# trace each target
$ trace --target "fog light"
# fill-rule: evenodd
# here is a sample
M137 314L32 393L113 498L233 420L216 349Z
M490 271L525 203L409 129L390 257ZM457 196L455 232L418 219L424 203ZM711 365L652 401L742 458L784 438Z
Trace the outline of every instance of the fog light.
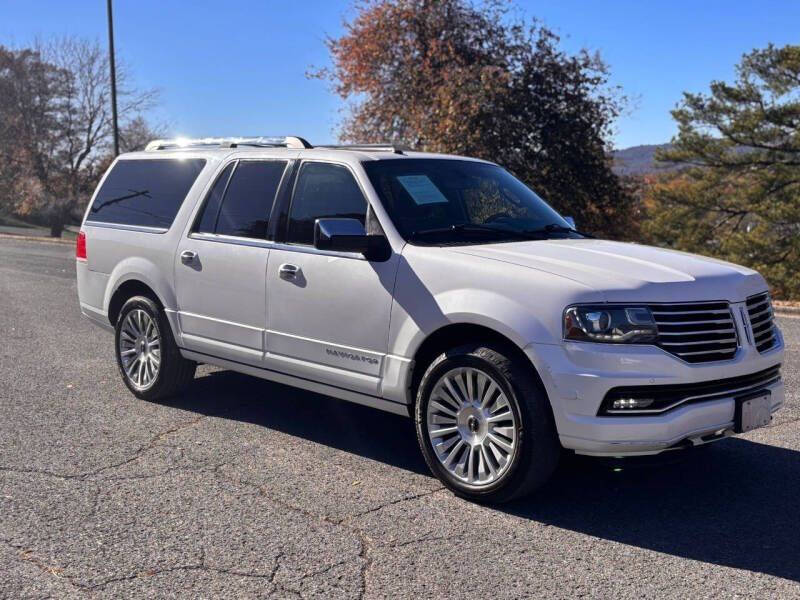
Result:
M641 409L646 408L651 405L654 401L652 398L620 398L613 401L612 405L612 409L617 410L622 410Z

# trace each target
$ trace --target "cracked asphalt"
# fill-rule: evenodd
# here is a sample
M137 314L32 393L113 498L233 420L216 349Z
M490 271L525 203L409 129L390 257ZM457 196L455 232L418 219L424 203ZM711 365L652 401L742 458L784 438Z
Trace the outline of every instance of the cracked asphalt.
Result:
M800 598L800 381L800 319L779 319L789 347L784 369L788 402L769 427L689 453L658 459L617 464L573 457L564 461L551 485L531 499L500 507L477 506L453 497L426 471L410 420L230 372L202 366L187 393L163 403L138 402L121 383L114 364L112 336L83 320L77 306L72 246L0 239L0 598L267 598L356 598L693 597Z

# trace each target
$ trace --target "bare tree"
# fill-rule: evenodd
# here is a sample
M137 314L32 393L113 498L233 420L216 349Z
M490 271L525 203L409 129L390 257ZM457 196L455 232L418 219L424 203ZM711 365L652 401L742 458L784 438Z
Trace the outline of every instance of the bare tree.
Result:
M67 36L53 41L37 43L34 50L11 51L18 59L24 55L29 68L16 70L6 84L15 90L12 112L22 117L13 134L16 144L14 150L27 161L25 172L18 180L34 179L36 185L26 185L27 194L16 204L18 212L38 215L47 219L54 237L60 236L64 226L86 202L99 175L101 165L108 164L112 135L109 70L106 52L98 43ZM129 85L129 77L124 65L120 65L117 72L119 113L122 130L141 133L148 128L142 114L154 104L157 94L154 90L136 91ZM0 80L5 74L0 69ZM0 105L0 116L5 112ZM35 187L39 193L30 193Z
M121 129L119 133L120 139L120 152L126 152L141 151L146 147L147 143L157 138L162 138L166 136L166 130L163 125L155 124L147 121L141 116L137 116L125 124Z

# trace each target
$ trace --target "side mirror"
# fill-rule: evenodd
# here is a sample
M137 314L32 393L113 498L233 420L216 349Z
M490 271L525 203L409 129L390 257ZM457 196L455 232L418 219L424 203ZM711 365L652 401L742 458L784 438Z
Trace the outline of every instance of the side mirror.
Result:
M367 254L371 247L371 238L367 234L364 227L357 219L345 218L326 218L316 220L314 230L314 247L321 250L348 252L355 252Z
M564 219L568 224L571 228L576 229L576 223L574 218L570 216L566 217L563 217Z

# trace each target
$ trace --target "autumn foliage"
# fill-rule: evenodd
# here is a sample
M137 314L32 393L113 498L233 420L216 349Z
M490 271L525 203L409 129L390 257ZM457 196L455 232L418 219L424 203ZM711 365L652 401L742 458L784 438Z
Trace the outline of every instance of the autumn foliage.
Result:
M356 14L341 37L327 40L334 68L315 73L332 81L335 91L350 103L350 110L342 125L342 140L356 142L392 142L427 151L461 154L493 160L508 168L565 214L574 216L582 228L613 238L632 238L632 199L610 169L606 142L611 126L620 109L620 97L607 84L607 70L599 58L584 51L572 56L560 50L558 37L540 24L517 21L507 11L504 1L475 5L464 0L370 0L358 3Z

